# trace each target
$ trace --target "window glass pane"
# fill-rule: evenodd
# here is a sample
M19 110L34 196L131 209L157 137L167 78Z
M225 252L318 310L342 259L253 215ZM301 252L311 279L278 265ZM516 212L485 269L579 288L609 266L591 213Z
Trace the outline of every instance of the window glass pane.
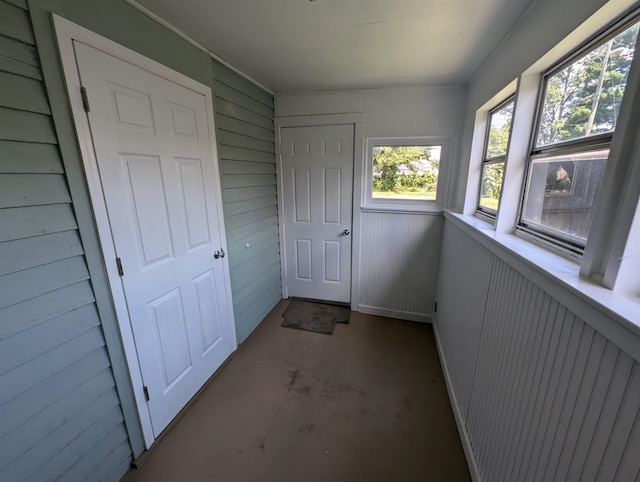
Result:
M401 199L436 200L437 186L441 148L441 146L374 146L373 151L373 167L372 198Z
M635 24L604 44L567 66L562 70L547 79L543 109L537 139L537 147L614 131L634 51L639 25Z
M492 158L506 155L508 146L514 103L515 102L511 102L501 109L491 114L489 133L487 143L487 147L486 158Z
M523 214L523 221L545 228L551 233L570 240L581 242L586 241L593 215L593 210L604 173L609 150L599 150L547 158L535 159L531 161Z
M480 200L479 204L481 208L497 211L502 187L504 166L505 162L498 162L494 163L486 163L483 167Z

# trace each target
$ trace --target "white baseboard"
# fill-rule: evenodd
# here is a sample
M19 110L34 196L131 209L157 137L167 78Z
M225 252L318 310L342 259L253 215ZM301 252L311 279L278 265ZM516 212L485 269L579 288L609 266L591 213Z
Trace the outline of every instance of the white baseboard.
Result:
M363 305L359 305L357 311L363 313L392 318L410 321L426 323L433 323L433 319L432 315L407 312L396 311L375 307Z
M437 348L445 379L447 389L451 403L457 427L471 476L474 482L483 482L471 443L465 424L461 408L458 402L457 398L453 389L453 385L444 355L441 346L437 328L437 320L434 319L432 324L434 332Z

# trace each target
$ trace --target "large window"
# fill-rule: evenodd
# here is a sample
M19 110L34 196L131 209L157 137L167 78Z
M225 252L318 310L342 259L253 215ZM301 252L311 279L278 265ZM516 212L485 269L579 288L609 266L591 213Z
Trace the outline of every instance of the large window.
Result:
M478 209L482 213L491 216L495 216L498 208L500 198L509 143L514 105L514 98L511 97L489 112L482 170Z
M538 114L534 145L531 153L519 226L578 252L584 248L593 218L595 204L606 166L610 144L617 121L637 38L638 23L627 23L585 47L574 56L545 74L543 94Z
M441 138L425 137L416 138L369 138L367 142L368 156L366 179L368 184L365 194L365 207L389 209L407 209L422 210L434 205L438 197L438 186L445 140Z

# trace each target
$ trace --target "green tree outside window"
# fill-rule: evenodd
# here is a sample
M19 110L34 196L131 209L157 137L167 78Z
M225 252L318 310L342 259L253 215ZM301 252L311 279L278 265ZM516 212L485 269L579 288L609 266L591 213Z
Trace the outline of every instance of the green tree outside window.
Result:
M437 187L441 146L374 146L373 151L373 165L372 198L412 199L435 200L437 195Z

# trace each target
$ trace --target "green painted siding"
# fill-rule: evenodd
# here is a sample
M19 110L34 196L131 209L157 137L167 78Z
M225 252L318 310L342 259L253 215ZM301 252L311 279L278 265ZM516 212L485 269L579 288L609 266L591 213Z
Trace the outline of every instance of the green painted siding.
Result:
M277 222L276 171L273 117L273 97L218 63L213 61L213 90L215 98L217 137L223 199L230 265L231 281L238 339L242 343L281 297L280 263Z
M113 308L96 231L51 22L51 13L57 14L205 84L213 90L230 271L238 340L243 342L281 297L273 118L273 97L222 65L121 0L28 0L4 0L0 2L0 387L0 480L118 480L126 471L133 456L138 456L144 448L126 362Z
M236 326L239 343L244 341L280 298L279 265L279 240L277 226L277 212L273 115L273 96L211 58L122 1L78 0L31 0L30 4L43 61L53 112L62 146L69 144L74 150L64 157L68 166L72 157L77 157L73 129L67 114L63 117L60 112L66 102L59 62L51 60L56 56L49 15L53 12L127 47L211 87L213 92L222 188ZM236 293L241 295L248 290L255 290L249 299L237 298ZM259 249L265 245L271 246L268 260ZM70 179L72 194L78 180ZM256 285L257 278L263 279L264 283Z
M56 133L39 63L26 1L0 1L0 388L0 480L116 480L125 473L132 455L123 416L92 287Z

